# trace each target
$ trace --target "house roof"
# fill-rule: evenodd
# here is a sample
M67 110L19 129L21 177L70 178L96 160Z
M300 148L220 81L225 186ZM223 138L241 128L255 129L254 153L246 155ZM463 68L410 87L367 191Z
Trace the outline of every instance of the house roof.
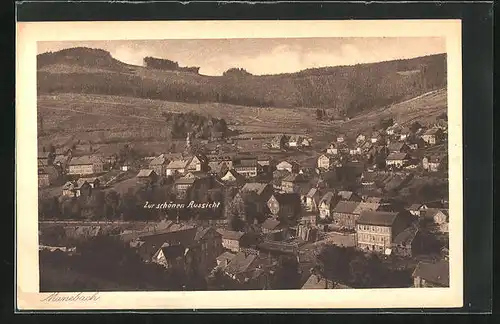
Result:
M420 209L423 205L424 204L415 203L417 204L413 204L407 209L411 211L416 211Z
M277 229L280 225L281 224L280 221L271 218L267 218L262 224L262 228L269 230L273 230Z
M345 201L339 201L333 210L333 212L338 213L353 213L356 208L360 203L359 202Z
M307 181L307 180L304 175L300 174L291 173L282 180L282 181L291 182L302 182Z
M418 263L412 275L414 277L419 277L427 281L445 286L449 286L449 262L445 260L440 261L435 263L430 263L422 261Z
M331 281L326 282L325 279L318 276L314 274L311 274L310 276L304 284L301 289L332 289L333 287L333 282Z
M374 225L387 226L391 226L394 222L399 213L392 212L372 211L363 211L357 221L357 223L361 224Z
M252 263L256 260L257 256L253 254L249 254L248 256L244 253L242 252L238 252L232 259L229 263L224 270L227 273L234 275L240 274L246 272L250 267Z
M211 227L198 227L197 230L196 234L194 238L195 241L199 241L203 239L206 235L208 233L215 230ZM216 235L219 235L218 231Z
M233 167L257 167L258 163L257 162L257 158L253 157L240 157L233 159Z
M233 169L231 169L226 172L223 177L224 177L229 174L233 176L236 180L237 181L243 181L245 179L244 176L243 176L237 172Z
M188 177L184 176L175 181L175 184L193 184L199 178L192 176Z
M227 251L217 257L216 260L221 261L225 260L229 261L233 259L236 255L236 254L231 253Z
M87 165L97 163L103 163L102 157L94 155L86 155L88 156L84 156L72 157L69 163L69 165Z
M302 136L298 135L292 135L289 140L289 142L299 142L301 140Z
M381 197L377 197L371 196L373 197L367 197L365 200L366 203L370 203L381 204L379 203L383 200L382 199Z
M242 187L241 192L254 192L260 195L262 194L268 185L269 184L264 183L252 182L251 183L247 183Z
M259 250L274 251L284 253L297 253L299 248L298 244L296 243L288 243L280 241L265 241L257 245Z
M318 188L311 188L306 195L306 196L311 198L315 196L313 195L317 195L315 194L318 193Z
M404 148L405 144L400 142L393 142L395 143L391 143L388 147L389 150L395 152L399 152L400 150Z
M364 202L360 202L352 213L360 215L363 211L376 211L380 206L380 204L378 203Z
M64 184L62 189L65 190L71 190L75 189L76 185L74 182L70 181L69 181Z
M185 251L185 247L179 244L173 245L164 244L158 251L155 255L156 258L157 254L161 251L166 259L174 259L183 256Z
M69 159L69 157L65 155L56 155L53 162L54 164L59 163L63 164L67 162Z
M437 214L441 213L445 215L446 216L448 216L448 211L443 209L435 208L427 208L424 212L422 216L425 218L434 218Z
M399 244L407 245L412 243L418 232L418 228L413 226L411 226L406 229L398 234L395 238L394 236L393 243L400 245Z
M398 153L392 152L394 153L390 153L387 157L386 160L402 160L407 159L408 155L407 153Z
M351 191L340 191L336 194L342 198L340 199L346 200L348 200L352 197L354 193Z
M240 238L245 234L244 232L225 230L221 229L217 229L217 232L222 235L223 240L224 239L235 240L240 240Z
M273 173L273 179L281 179L286 178L289 174L290 176L291 172L287 170L275 170Z
M89 183L89 184L100 180L96 177L91 177L87 178L79 178L76 182L78 188L80 188L85 182Z
M158 156L151 160L150 165L150 166L163 165L167 164L168 162L168 161L164 154L162 154Z
M328 192L320 199L319 204L325 203L323 204L331 204L332 202L332 200L335 196L334 192Z
M285 161L280 161L277 165L277 167L290 166L290 167L297 166L298 166L298 163L295 161L289 161L283 160Z
M294 193L276 193L272 195L278 202L281 205L300 205L300 197L298 194Z
M153 170L149 169L141 169L137 175L138 178L145 177L149 177L154 175L156 173Z
M429 128L431 129L426 130L423 135L436 135L439 131L439 129L437 128Z
M167 166L167 168L172 169L182 169L186 167L189 162L189 160L177 159L176 160L172 160Z

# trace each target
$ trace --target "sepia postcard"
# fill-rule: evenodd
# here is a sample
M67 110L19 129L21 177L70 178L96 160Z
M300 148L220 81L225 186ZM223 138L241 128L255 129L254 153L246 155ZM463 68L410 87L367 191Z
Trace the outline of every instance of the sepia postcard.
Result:
M461 20L339 20L335 21L170 21L102 22L30 22L17 24L16 145L16 268L17 309L21 310L304 309L375 308L444 308L463 307L463 253Z

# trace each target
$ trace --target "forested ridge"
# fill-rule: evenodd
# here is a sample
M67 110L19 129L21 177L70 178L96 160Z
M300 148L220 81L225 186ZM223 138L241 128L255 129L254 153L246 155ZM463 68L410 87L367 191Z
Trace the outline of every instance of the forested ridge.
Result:
M194 103L215 102L249 106L274 107L302 107L334 109L347 115L355 115L361 111L391 104L446 86L446 54L440 54L405 60L399 60L376 63L308 69L294 73L271 75L252 75L243 69L235 68L230 69L221 76L207 76L182 71L177 62L163 60L171 63L173 70L160 69L128 65L112 58L107 51L82 48L75 48L53 53L46 53L38 55L38 93L86 93L128 96L179 102L190 102ZM90 73L82 72L63 73L50 70L53 65L71 66L98 67L99 71ZM151 62L158 62L146 57Z

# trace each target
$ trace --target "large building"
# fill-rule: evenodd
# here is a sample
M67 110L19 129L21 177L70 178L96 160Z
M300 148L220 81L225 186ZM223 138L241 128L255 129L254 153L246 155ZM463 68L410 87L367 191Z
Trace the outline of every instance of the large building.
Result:
M68 170L68 174L73 175L80 175L95 174L104 172L104 160L100 156L96 156L90 155L91 156L86 156L72 157L69 163Z
M396 236L410 226L414 220L410 213L401 212L363 211L356 222L357 244L358 249L383 253L389 253L393 245L393 241Z

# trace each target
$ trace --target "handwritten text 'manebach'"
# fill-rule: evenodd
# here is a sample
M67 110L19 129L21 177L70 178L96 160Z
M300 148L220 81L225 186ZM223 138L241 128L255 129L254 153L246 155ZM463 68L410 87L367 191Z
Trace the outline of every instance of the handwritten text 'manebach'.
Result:
M100 297L98 292L91 294L78 293L73 295L67 295L61 296L60 293L56 292L51 294L45 298L40 301L45 302L84 302L95 301L99 300Z
M196 201L190 201L188 204L182 203L165 202L159 203L153 203L146 201L144 207L142 208L149 209L201 209L218 208L221 206L221 202L199 203L194 202Z

